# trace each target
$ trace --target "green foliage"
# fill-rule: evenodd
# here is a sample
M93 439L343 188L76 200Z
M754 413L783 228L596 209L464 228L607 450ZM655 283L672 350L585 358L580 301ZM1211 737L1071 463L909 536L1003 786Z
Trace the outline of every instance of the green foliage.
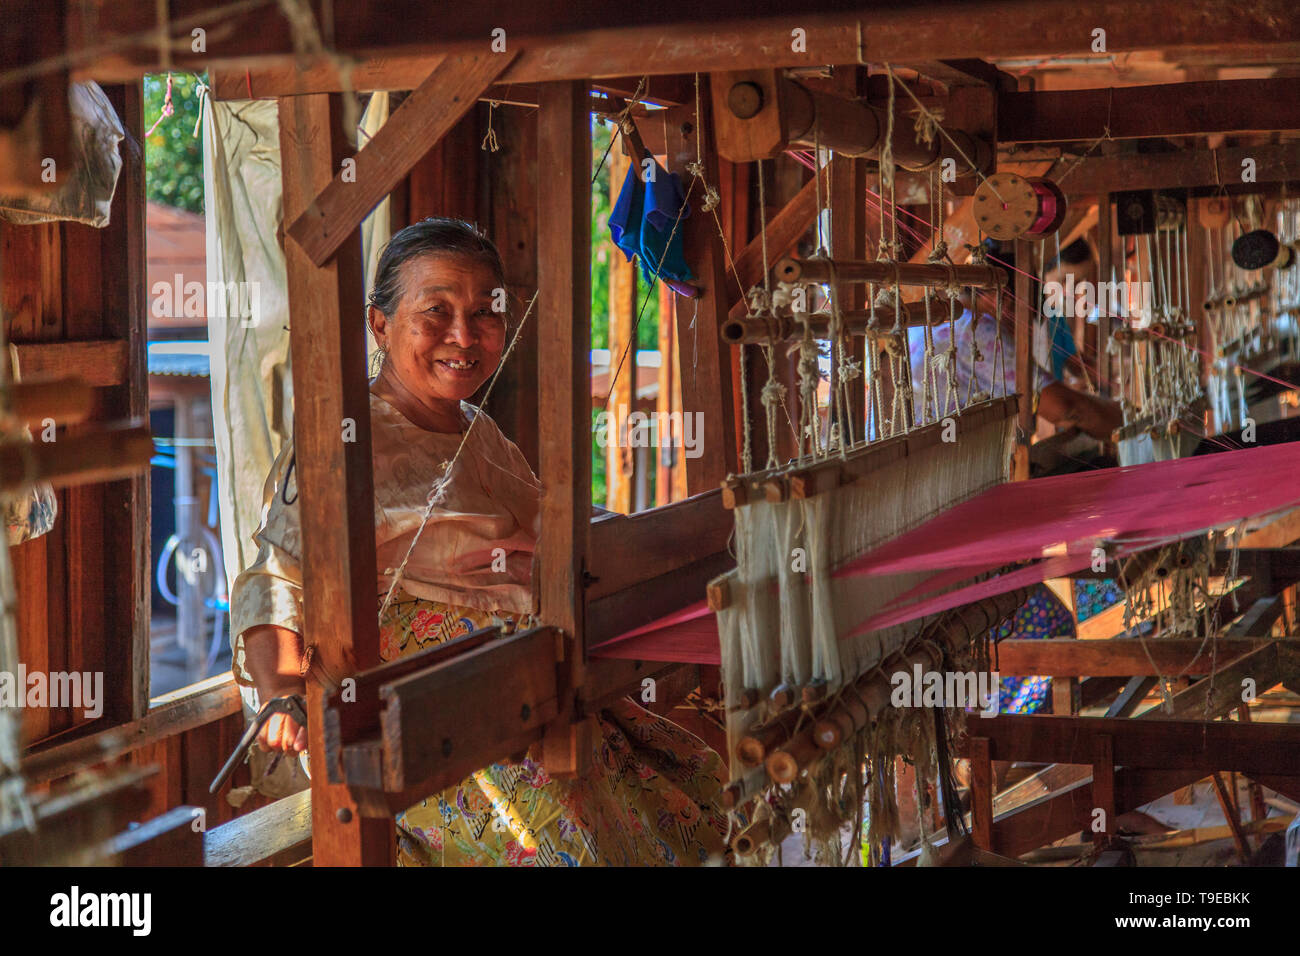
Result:
M592 408L592 500L593 504L605 507L607 499L607 485L606 481L607 461L607 449L599 446L595 440L597 418L604 409L600 408Z
M145 136L146 193L148 200L202 214L204 209L202 142L194 134L201 115L201 104L196 91L201 78L190 74L172 73L172 115L162 119L151 135ZM163 113L167 88L167 74L151 74L144 77L144 121L146 132Z

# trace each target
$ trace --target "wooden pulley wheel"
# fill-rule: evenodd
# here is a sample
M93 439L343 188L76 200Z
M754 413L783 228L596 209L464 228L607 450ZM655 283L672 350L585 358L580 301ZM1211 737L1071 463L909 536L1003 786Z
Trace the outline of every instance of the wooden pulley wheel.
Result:
M1230 200L1224 196L1218 196L1202 199L1198 204L1198 221L1202 227L1214 229L1228 226L1231 216Z
M1025 178L1013 173L1004 172L994 174L983 181L976 191L974 199L976 220L982 232L999 240L1046 237L1059 229L1065 218L1066 201L1063 193L1055 183L1040 177Z

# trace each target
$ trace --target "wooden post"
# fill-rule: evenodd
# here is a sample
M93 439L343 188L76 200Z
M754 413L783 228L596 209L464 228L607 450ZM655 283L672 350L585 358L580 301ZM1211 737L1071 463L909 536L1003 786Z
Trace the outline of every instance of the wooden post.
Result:
M658 344L660 359L657 380L656 410L662 422L672 412L681 409L679 368L674 309L675 294L664 284L658 283L655 290L648 290L647 295L655 294L659 295L659 313ZM656 473L655 492L655 506L664 506L677 498L676 489L681 482L676 477L684 471L680 459L669 465L657 449L649 449L648 466Z
M728 474L736 470L736 444L730 348L720 341L720 328L727 319L736 284L728 275L715 211L704 211L704 183L697 182L689 194L690 215L681 221L685 257L703 294L695 301L676 301L676 330L681 372L682 415L695 416L702 426L694 430L701 454L685 460L688 496L715 489ZM709 96L701 89L700 116L691 109L672 110L673 116L665 118L668 172L680 174L684 189L690 189L692 177L685 166L702 157L705 182L717 189L719 169L709 118Z
M1098 220L1098 255L1099 259L1098 278L1099 283L1109 283L1114 265L1113 244L1114 233L1111 194L1107 192L1099 195ZM1104 396L1110 396L1112 378L1111 359L1107 349L1110 340L1111 326L1108 294L1106 305L1099 303L1097 331L1097 376L1099 393ZM1123 280L1122 269L1118 279Z
M316 647L308 689L309 751L316 759L312 777L313 858L315 865L380 865L394 862L394 826L391 816L363 817L344 785L329 785L324 760L324 699L339 679L378 664L377 587L369 401L363 319L363 278L359 231L343 242L334 258L318 268L292 238L284 241L290 310L290 340L295 396L294 439L301 522L305 617L304 645ZM332 177L347 152L341 98L335 93L280 98L280 134L285 222L294 221Z
M635 476L635 450L622 441L622 425L635 407L638 372L636 359L637 345L634 339L634 325L637 311L638 289L637 265L627 259L608 237L604 247L610 266L608 332L609 361L607 410L612 420L606 448L606 507L624 514L633 512L633 487ZM618 148L610 152L609 164L611 208L616 201L631 165L630 159ZM626 348L627 358L617 380L613 377Z
M1117 831L1115 818L1116 810L1116 801L1114 757L1114 741L1110 735L1099 735L1094 738L1093 755L1092 795L1094 809L1100 809L1103 813L1103 831L1094 832L1094 843L1099 846L1104 846Z
M491 191L489 199L491 234L502 255L513 309L512 335L537 287L537 222L536 198L538 189L537 132L537 111L503 108L496 109L492 120L500 142L499 151L481 153L489 171L482 177ZM536 403L538 392L538 325L536 307L521 331L512 357L500 371L489 412L507 436L513 440L534 470L539 468L539 432Z
M993 852L993 777L991 756L992 750L990 739L982 737L971 737L968 749L971 771L970 783L971 793L971 814L972 840L977 847Z
M1035 371L1032 360L1033 327L1031 310L1029 273L1031 245L1027 240L1017 240L1015 244L1015 258L1017 271L1014 277L1015 299L1015 321L1014 330L1016 387L1021 397L1019 406L1018 427L1019 432L1015 451L1013 480L1025 480L1029 478L1029 446L1035 431L1034 386Z
M552 775L581 772L590 753L586 742L590 721L580 721L576 698L584 679L584 580L591 511L590 283L591 147L588 84L582 81L564 81L539 85L538 158L551 172L538 189L539 294L538 298L539 368L545 370L539 381L540 477L543 487L541 530L535 561L536 594L543 622L561 629L560 713L543 740L543 762Z
M863 201L866 181L864 160L836 157L830 168L829 200L831 209L830 252L835 259L866 260L865 206ZM852 440L859 441L863 438L865 426L865 385L866 371L851 383L847 414ZM843 310L864 309L866 287L860 284L842 286L838 293L841 297L839 304ZM848 337L845 343L846 356L865 370L866 338ZM838 405L837 355L832 351L831 376L831 406L833 416Z

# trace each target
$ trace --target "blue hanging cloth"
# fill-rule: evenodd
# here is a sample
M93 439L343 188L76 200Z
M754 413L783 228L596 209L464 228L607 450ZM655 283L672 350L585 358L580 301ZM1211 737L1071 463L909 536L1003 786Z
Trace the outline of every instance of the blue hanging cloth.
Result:
M635 163L630 168L609 219L609 228L612 240L630 261L639 256L643 276L652 283L656 277L668 280L688 281L694 278L684 259L682 226L678 219L679 209L683 221L690 215L680 178L677 174L670 174L655 162L651 171L651 182L646 183L639 174L641 167Z

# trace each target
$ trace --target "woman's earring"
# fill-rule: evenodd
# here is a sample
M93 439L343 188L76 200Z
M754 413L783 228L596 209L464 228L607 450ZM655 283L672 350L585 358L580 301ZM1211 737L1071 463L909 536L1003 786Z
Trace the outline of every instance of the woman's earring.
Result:
M373 379L377 377L380 373L387 355L387 348L384 346L378 346L371 355L369 371L369 378Z

